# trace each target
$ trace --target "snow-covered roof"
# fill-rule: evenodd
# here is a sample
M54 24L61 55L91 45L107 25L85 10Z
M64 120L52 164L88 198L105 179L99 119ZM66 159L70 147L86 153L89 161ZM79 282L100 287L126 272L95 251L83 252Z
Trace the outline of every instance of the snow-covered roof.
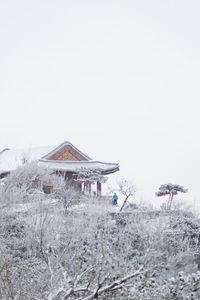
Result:
M41 159L44 156L51 151L57 147L55 146L48 146L44 147L39 147L20 149L10 150L8 148L0 152L0 173L13 171L14 170L18 167L22 165L25 161L29 162Z
M54 161L42 159L39 161L39 165L51 168L51 169L56 170L71 172L77 171L78 169L83 168L94 170L100 170L104 175L113 173L119 170L119 165L116 163L111 163L96 161L93 160L89 161Z
M119 170L119 165L115 163L107 163L93 160L88 156L79 150L72 144L69 142L65 142L61 144L56 146L52 146L29 148L23 149L11 150L7 148L0 152L0 174L10 172L14 170L18 167L22 165L26 162L38 161L38 164L46 166L54 170L61 170L71 172L77 171L77 169L83 168L94 169L98 169L105 174L109 174L115 172ZM78 161L66 160L52 160L50 159L54 154L65 146L68 146L72 148L82 156L85 160Z

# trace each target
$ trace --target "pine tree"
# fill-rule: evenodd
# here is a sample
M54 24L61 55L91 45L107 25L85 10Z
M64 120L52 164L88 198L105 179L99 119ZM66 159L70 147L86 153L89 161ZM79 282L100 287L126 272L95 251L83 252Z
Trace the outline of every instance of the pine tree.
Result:
M177 184L167 183L169 184L164 184L160 186L158 191L156 192L156 196L160 197L161 196L169 195L169 197L167 203L167 208L170 209L171 209L172 202L174 195L177 195L179 191L180 192L183 193L187 193L188 190L184 188L184 187Z

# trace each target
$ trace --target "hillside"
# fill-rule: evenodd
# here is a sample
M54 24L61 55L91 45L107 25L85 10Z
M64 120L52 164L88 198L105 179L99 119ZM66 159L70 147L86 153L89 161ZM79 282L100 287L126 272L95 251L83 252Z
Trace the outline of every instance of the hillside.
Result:
M0 250L1 254L0 271L0 299L5 300L13 299L17 300L42 299L54 300L95 299L117 299L121 300L132 299L150 300L173 299L200 299L200 293L200 223L190 212L178 211L172 212L134 208L128 205L121 213L112 207L108 200L99 200L92 198L80 197L71 201L69 207L61 196L55 198L37 192L23 196L19 190L1 188L1 205ZM72 193L67 195L68 199L73 197Z

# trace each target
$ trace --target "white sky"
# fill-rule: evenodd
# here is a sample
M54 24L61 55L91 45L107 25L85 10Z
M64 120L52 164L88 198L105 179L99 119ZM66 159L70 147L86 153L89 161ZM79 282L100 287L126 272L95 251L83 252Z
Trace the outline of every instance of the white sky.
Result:
M125 177L132 180L137 186L139 196L145 200L154 199L154 194L160 184L170 182L181 184L190 189L186 199L200 201L199 183L200 179L200 122L199 117L200 102L200 4L199 0L98 0L53 0L7 0L0 3L0 148L8 147L12 148L58 144L68 139L82 150L96 159L120 163L121 172L110 177Z

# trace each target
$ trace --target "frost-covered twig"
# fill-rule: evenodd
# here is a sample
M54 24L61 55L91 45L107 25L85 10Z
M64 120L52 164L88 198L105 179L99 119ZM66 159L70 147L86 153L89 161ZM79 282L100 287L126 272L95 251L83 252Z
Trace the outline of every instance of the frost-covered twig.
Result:
M136 271L120 279L116 280L109 284L99 289L99 285L97 289L90 295L83 298L80 298L80 300L90 300L95 298L93 297L98 297L99 295L108 291L116 290L117 289L122 287L125 282L132 278L137 276L141 274L142 270L143 270L147 263L147 258L149 251L149 249L148 249L145 257L144 264Z

